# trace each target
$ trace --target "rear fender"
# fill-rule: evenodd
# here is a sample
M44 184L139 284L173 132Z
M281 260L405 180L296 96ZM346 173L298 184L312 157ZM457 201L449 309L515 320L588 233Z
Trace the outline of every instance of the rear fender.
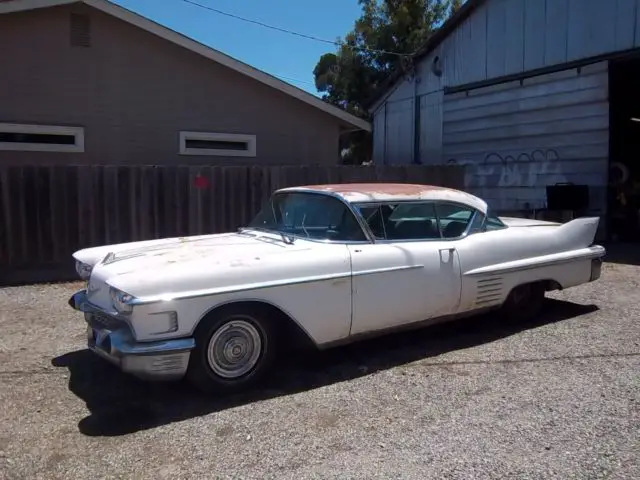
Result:
M563 243L565 243L573 249L585 248L593 245L600 220L599 217L584 217L582 218L577 218L559 226L557 234Z

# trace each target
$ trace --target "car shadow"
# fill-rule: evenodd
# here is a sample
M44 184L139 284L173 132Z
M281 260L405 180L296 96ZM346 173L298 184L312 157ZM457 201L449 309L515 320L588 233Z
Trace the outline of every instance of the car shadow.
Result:
M89 436L113 436L122 435L216 412L261 400L292 394L372 374L376 372L445 353L488 343L528 330L596 311L599 307L551 299L547 299L543 313L533 321L522 323L501 321L494 315L487 314L403 333L392 334L325 351L295 355L279 366L277 375L267 381L268 387L230 396L210 397L199 393L185 383L161 383L143 382L123 373L86 349L65 354L52 360L53 366L69 368L70 373L69 390L85 402L90 414L79 422L79 432Z

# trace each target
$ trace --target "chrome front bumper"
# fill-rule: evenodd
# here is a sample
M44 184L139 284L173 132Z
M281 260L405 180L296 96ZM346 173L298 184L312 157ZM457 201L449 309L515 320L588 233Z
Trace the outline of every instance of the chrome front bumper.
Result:
M101 310L88 301L86 290L79 290L69 300L69 304L73 309L84 312L87 324L87 336L88 348L102 358L117 366L124 372L145 380L166 381L180 380L185 375L191 351L195 346L195 340L191 338L184 338L150 342L136 342L128 323L123 319Z

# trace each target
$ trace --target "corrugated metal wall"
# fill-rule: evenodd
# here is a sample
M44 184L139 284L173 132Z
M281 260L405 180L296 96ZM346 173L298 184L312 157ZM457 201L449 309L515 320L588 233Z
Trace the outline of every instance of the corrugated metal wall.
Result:
M378 118L386 106L404 114L388 117L387 144L385 149L375 144L374 162L379 163L405 163L404 151L413 151L413 146L405 147L392 138L392 132L413 129L415 112L410 108L403 109L395 105L413 98L420 102L420 160L429 164L441 162L440 123L442 104L438 105L444 87L454 87L514 74L523 73L537 68L558 66L564 63L603 54L640 47L640 0L487 0L418 65L415 76L398 83L375 113L376 122L374 128L378 129ZM436 56L440 59L441 77L431 70ZM375 142L384 141L383 137L376 132ZM413 143L414 136L408 134L404 138Z
M441 164L441 151L443 127L443 114L442 110L443 102L443 91L437 92L419 97L420 105L420 126L419 149L420 155L419 159L422 164Z
M415 108L414 97L394 102L387 103L374 115L373 124L373 158L375 163L379 165L408 165L414 162Z
M386 144L385 140L386 124L386 106L384 106L374 115L373 122L373 159L378 159L377 164L381 165L385 163L385 148Z
M414 98L407 99L390 103L385 106L385 143L384 152L385 164L404 165L413 163L414 152Z
M640 0L487 0L442 43L437 54L442 58L443 68L442 82L446 86L455 86L556 65L640 46Z
M468 190L483 197L497 210L539 209L545 207L546 185L564 182L589 185L593 214L603 214L606 205L605 190L607 179L609 134L608 79L607 61L594 65L444 96L443 112L442 161L468 165L465 185Z

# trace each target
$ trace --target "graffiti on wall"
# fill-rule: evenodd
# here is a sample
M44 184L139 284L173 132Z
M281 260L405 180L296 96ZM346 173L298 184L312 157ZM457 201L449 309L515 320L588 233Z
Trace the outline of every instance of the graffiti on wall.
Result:
M561 169L560 157L557 151L553 149L537 149L530 152L524 152L514 155L504 155L494 152L487 154L481 162L461 159L449 159L448 163L465 165L465 188L503 187L545 187L545 185L568 182Z

